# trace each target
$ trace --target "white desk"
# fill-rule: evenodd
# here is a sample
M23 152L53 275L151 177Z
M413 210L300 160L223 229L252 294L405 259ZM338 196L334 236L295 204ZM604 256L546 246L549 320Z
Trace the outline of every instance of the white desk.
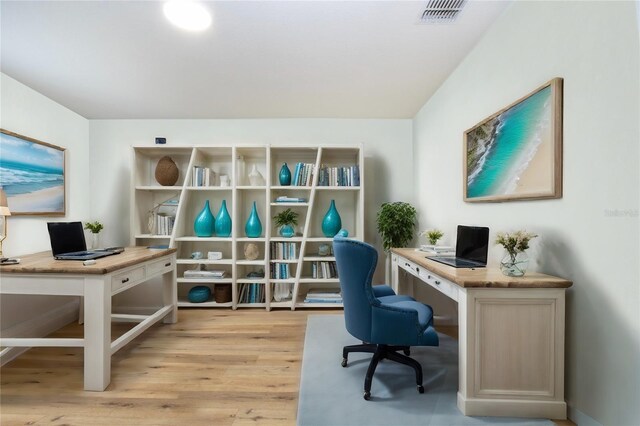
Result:
M95 265L85 266L80 261L58 261L53 259L50 252L39 253L23 257L20 265L3 265L0 270L2 278L0 288L2 294L82 296L84 301L84 338L0 338L0 347L34 347L47 346L84 347L84 390L103 391L110 383L112 355L152 325L162 319L167 323L175 323L177 319L176 249L170 249L157 251L141 247L129 247L121 254L98 259ZM151 315L112 315L111 306L112 296L158 276L163 276L163 306ZM140 322L136 326L114 341L111 341L111 320L126 322Z
M504 416L566 419L566 404L564 400L565 290L573 284L566 280L538 273L528 273L521 278L507 277L495 268L458 269L426 259L427 254L413 249L392 249L392 286L397 292L406 294L399 278L400 270L405 271L458 303L459 349L459 388L457 398L458 407L463 414L475 416Z

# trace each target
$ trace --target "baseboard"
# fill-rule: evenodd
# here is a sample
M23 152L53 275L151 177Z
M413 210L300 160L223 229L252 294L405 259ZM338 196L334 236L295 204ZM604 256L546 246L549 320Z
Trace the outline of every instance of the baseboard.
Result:
M457 394L457 406L462 413L467 416L481 416L516 417L537 418L560 419L566 419L567 415L567 407L564 401L527 400L505 399L496 399L464 398L460 391Z
M78 319L78 300L73 300L31 319L17 324L2 331L2 337L6 338L15 337L43 337L53 332ZM31 348L7 348L0 356L0 365L4 365Z
M589 416L583 413L579 410L569 405L568 408L568 418L572 421L577 425L582 426L604 426Z

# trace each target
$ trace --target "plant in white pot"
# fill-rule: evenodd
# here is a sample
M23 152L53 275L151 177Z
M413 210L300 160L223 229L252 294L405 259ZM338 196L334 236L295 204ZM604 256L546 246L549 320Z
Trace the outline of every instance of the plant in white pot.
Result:
M100 247L100 231L104 228L103 224L98 221L90 222L85 223L85 229L87 229L91 232L92 240L91 245L91 249L96 249Z

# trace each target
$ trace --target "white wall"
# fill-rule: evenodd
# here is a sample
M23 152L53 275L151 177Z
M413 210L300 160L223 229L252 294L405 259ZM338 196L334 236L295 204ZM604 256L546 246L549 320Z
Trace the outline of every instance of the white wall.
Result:
M532 251L534 269L574 280L574 286L568 291L566 363L566 396L574 419L582 425L594 420L604 425L637 425L640 418L640 381L639 174L639 38L634 2L518 2L513 3L413 120L417 202L421 213L420 227L442 227L451 243L458 223L488 225L495 237L496 231L525 228L541 235ZM564 77L564 194L563 199L495 204L467 204L462 201L462 132L554 77ZM495 266L502 251L496 246L490 252L491 261Z
M89 187L88 176L90 171L89 162L89 121L4 74L0 74L0 127L7 130L66 148L66 162L65 166L66 184L66 217L13 216L8 219L8 236L3 245L4 256L18 257L25 254L51 249L46 225L47 221L90 220ZM2 296L0 321L4 330L60 307L62 303L68 302L73 299L68 298L13 296Z
M261 144L364 144L366 174L365 191L365 232L367 241L378 245L378 237L375 226L375 215L381 204L388 201L413 201L412 120L308 119L237 119L233 120L90 120L91 144L91 203L94 216L105 223L103 242L108 245L123 245L129 242L129 217L130 171L133 145L153 145L155 137L167 137L167 145L254 143ZM375 279L381 283L384 278L384 260L381 256Z

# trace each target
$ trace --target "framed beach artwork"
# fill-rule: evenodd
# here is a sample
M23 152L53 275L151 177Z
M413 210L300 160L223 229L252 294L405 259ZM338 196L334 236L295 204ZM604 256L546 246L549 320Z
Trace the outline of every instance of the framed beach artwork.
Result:
M524 97L484 120L464 133L463 189L464 201L471 202L493 202L558 198L562 198L562 78L555 78Z
M65 149L57 146L4 130L0 128L0 183L7 195L8 206L12 215L32 215L65 216Z

